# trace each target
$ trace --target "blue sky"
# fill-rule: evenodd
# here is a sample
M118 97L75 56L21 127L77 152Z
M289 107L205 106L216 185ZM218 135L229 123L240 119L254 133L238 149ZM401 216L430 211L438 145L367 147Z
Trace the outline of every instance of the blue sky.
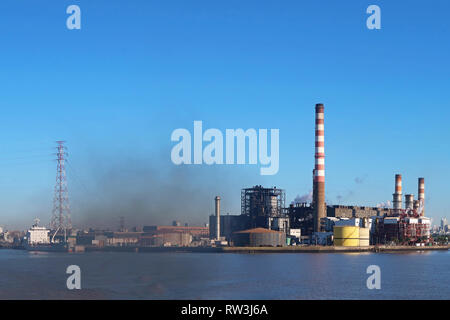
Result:
M326 197L333 204L375 205L392 199L395 172L403 175L404 193L417 194L417 178L422 175L426 181L427 213L435 222L449 213L448 191L450 152L448 147L450 111L450 54L448 1L240 1L42 1L2 0L0 4L0 106L2 113L0 120L1 150L0 159L0 224L12 228L26 227L36 215L44 222L50 221L56 166L53 154L54 140L67 140L70 162L68 171L73 220L81 226L97 213L88 208L114 202L104 190L106 176L126 177L121 187L130 191L124 202L133 198L135 168L150 170L155 175L154 184L166 183L167 191L183 175L179 193L198 190L199 202L194 207L174 201L160 216L158 206L130 216L129 224L169 223L173 218L194 224L207 222L207 215L213 212L213 196L222 195L224 211L240 213L240 188L258 184L286 189L288 202L311 189L314 140L314 104L325 103ZM202 120L204 128L280 128L280 170L276 176L260 176L258 166L226 166L176 167L170 162L171 132L177 128L193 129L193 120ZM380 5L382 30L367 30L365 9L371 4ZM80 5L82 15L81 30L68 30L66 8L72 4ZM111 209L111 214L99 215L96 225L117 225L119 213ZM161 195L141 182L139 192L156 201Z

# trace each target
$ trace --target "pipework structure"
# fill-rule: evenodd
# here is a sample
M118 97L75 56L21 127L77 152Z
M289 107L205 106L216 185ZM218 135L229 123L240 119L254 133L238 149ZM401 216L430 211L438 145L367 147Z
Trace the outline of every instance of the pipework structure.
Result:
M252 188L246 188L241 190L241 214L250 217L250 224L251 228L259 228L257 227L268 228L270 225L270 218L282 216L283 212L282 211L285 206L285 191L282 189L277 189L276 187L270 188L265 188L260 185Z
M324 139L324 104L316 104L315 109L315 165L313 173L313 205L315 214L314 225L314 229L317 233L321 231L321 219L326 217L325 188L325 162Z

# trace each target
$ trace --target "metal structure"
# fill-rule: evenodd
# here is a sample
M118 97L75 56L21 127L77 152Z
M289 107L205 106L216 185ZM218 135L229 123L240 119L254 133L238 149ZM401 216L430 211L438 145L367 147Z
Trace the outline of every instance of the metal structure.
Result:
M375 239L374 239L377 244L385 244L391 242L396 242L397 244L408 245L419 243L425 243L429 241L430 237L430 227L431 229L430 219L422 216L421 208L417 209L399 209L399 214L395 217L386 217L380 219L376 224Z
M326 217L325 190L325 163L324 140L324 104L316 104L315 109L315 167L313 173L313 204L315 212L314 229L317 233L321 228L320 219Z
M53 238L60 232L64 232L64 236L66 232L72 228L71 222L69 202L68 196L67 181L65 168L65 164L67 153L64 144L65 141L57 141L57 169L56 182L54 190L54 194L53 207L52 217L50 227L54 233Z
M282 216L283 212L282 211L285 206L285 193L283 189L277 189L276 187L270 188L265 188L259 185L252 188L241 189L241 214L250 217L250 224L252 228L262 227L263 228L269 228L270 217L277 217Z

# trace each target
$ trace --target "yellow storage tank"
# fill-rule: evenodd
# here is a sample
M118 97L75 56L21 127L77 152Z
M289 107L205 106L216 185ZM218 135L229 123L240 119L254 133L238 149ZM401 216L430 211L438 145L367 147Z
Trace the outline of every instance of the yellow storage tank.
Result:
M359 246L369 246L370 244L370 228L360 228L359 233L360 237Z
M337 246L359 246L360 242L360 238L359 227L355 226L334 226L334 245Z

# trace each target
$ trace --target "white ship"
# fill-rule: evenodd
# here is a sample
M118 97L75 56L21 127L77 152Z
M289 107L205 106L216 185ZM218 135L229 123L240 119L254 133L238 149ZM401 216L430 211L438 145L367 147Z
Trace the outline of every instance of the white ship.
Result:
M24 246L26 250L31 251L50 251L67 252L68 250L67 244L63 241L64 242L55 242L55 236L59 230L56 230L51 240L49 234L50 230L44 227L39 227L39 219L35 219L35 222L32 226L28 231L24 240Z

